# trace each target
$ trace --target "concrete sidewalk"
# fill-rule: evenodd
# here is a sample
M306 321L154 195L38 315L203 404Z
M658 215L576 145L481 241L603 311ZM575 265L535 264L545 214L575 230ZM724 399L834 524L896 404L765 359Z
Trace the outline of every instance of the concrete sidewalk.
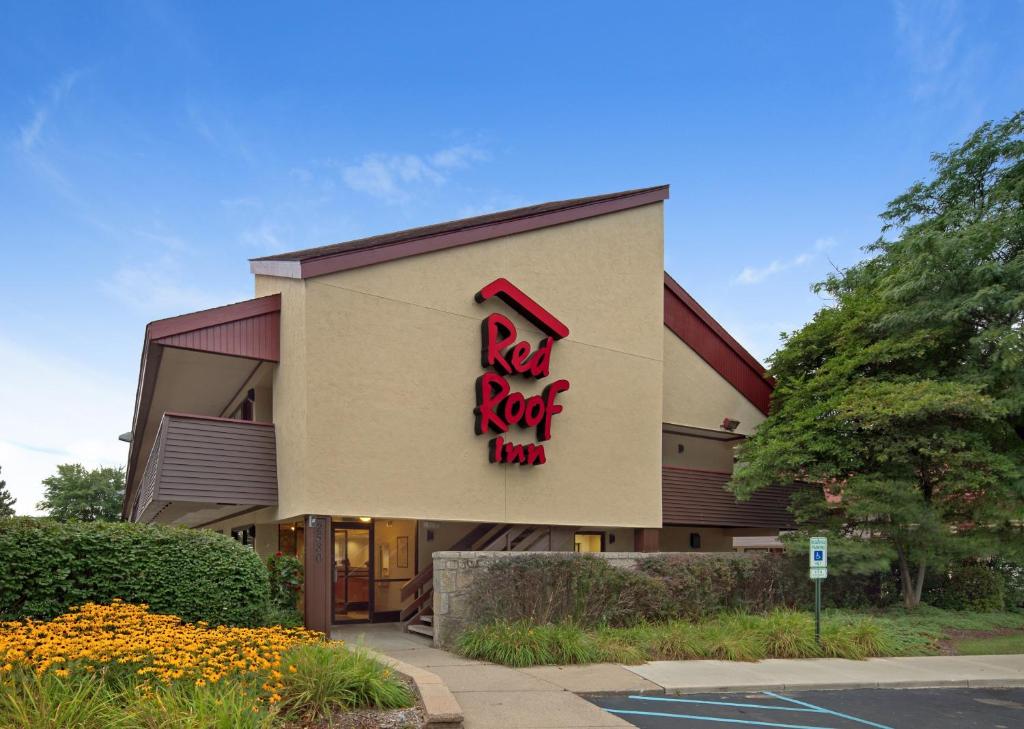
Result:
M1024 655L990 656L949 656L873 659L862 661L839 659L766 660L755 663L719 661L657 661L635 666L604 664L516 669L469 660L435 648L424 638L404 633L394 624L349 626L334 630L334 636L354 645L361 644L400 661L429 670L443 680L462 707L466 729L544 729L562 727L622 727L630 725L575 695L595 693L662 693L675 694L742 691L877 688L974 687L1024 687Z
M561 686L530 674L529 670L518 670L483 662L469 660L432 647L428 639L402 632L396 624L346 626L333 630L332 637L353 646L363 645L391 658L426 670L441 678L461 706L465 729L592 729L612 727L628 727L632 725L588 702ZM647 687L648 682L616 666L608 666L618 678L617 683L630 680L635 686Z
M868 659L863 661L840 659L768 659L753 663L706 660L698 661L657 661L622 669L657 686L659 691L671 694L741 691L888 688L981 687L1024 687L1024 655L1000 656L948 656ZM580 684L582 675L574 680ZM597 685L608 685L604 680Z

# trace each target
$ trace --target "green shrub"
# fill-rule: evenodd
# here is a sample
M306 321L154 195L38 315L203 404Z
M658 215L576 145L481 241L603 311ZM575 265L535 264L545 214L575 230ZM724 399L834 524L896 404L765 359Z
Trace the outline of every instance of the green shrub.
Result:
M303 566L300 560L295 556L277 552L266 560L269 579L271 604L277 608L285 610L297 608L299 597L303 584Z
M567 622L582 626L592 626L606 623L621 625L645 619L654 620L667 618L672 612L670 595L664 584L641 573L613 567L600 557L567 553L556 555L532 555L494 561L473 583L471 589L472 620L479 623L528 621L536 625Z
M265 626L278 626L286 628L299 628L304 626L304 616L298 609L292 608L279 608L271 606L265 615L262 624Z
M1005 605L1008 610L1024 611L1024 564L998 560L992 565L1003 577L1005 588Z
M336 712L362 708L397 709L411 706L416 702L411 689L395 675L393 671L361 649L348 649L337 643L322 643L296 646L282 656L283 664L292 667L283 672L280 708L290 718L307 722L329 721Z
M59 523L48 519L20 518L0 520L0 620L53 617L73 606L89 602L108 603L116 597L128 602L148 604L153 611L177 615L190 622L205 620L211 623L250 626L262 624L269 605L268 573L257 555L230 538L207 530L127 523Z
M1006 606L1005 599L1006 585L1004 575L993 566L984 562L971 561L952 565L944 571L933 574L929 580L923 599L927 604L941 609L980 612L996 612L1004 610Z

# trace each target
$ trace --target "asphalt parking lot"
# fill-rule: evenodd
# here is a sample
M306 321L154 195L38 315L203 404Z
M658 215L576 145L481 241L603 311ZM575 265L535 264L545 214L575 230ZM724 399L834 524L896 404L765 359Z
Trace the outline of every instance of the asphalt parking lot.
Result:
M862 729L866 726L883 729L1024 729L1024 688L1009 689L878 689L790 692L764 692L673 696L651 695L589 695L587 699L607 711L642 729L708 729L712 727L766 727L780 729Z

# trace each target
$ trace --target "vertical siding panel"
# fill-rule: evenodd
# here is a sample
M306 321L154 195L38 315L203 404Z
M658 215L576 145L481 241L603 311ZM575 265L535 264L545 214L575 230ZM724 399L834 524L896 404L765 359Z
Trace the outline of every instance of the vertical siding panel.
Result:
M278 361L280 354L279 332L280 322L279 312L275 311L233 322L160 338L154 341L160 344L216 353L274 361Z

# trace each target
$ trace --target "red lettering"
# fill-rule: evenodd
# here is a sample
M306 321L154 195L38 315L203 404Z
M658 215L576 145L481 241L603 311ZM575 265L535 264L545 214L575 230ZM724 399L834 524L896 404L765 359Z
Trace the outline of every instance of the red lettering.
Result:
M539 395L535 395L528 398L525 403L524 425L528 427L534 427L540 422L544 414L544 398Z
M498 463L502 462L502 457L504 442L503 438L499 437L495 437L489 443L489 461L492 463Z
M525 401L523 395L518 392L513 392L507 398L504 403L503 411L507 426L518 424L523 417L525 409Z
M497 414L497 410L508 393L510 389L508 382L500 375L491 372L487 372L477 379L477 399L478 405L475 409L476 416L476 434L482 434L491 429L499 433L507 432L509 426Z
M547 337L539 346L535 354L531 359L529 363L529 372L530 376L539 379L546 377L549 373L552 347L554 341L552 337Z
M508 318L494 312L484 319L482 327L484 344L482 355L482 363L485 368L493 367L500 372L510 375L514 369L502 353L503 349L510 346L515 342L517 335L516 327Z
M528 444L527 448L526 465L541 465L546 463L545 449L543 445Z
M510 357L512 369L517 373L521 374L525 372L529 369L529 365L528 361L531 350L530 344L524 340L515 344L510 353Z
M562 406L555 403L558 394L569 389L569 382L564 379L556 381L545 387L543 392L544 406L544 416L542 421L538 426L537 436L539 440L543 441L551 438L551 424L552 418L563 410Z
M505 445L504 461L508 463L518 463L521 465L525 463L526 459L526 452L524 446L516 444L509 443Z

